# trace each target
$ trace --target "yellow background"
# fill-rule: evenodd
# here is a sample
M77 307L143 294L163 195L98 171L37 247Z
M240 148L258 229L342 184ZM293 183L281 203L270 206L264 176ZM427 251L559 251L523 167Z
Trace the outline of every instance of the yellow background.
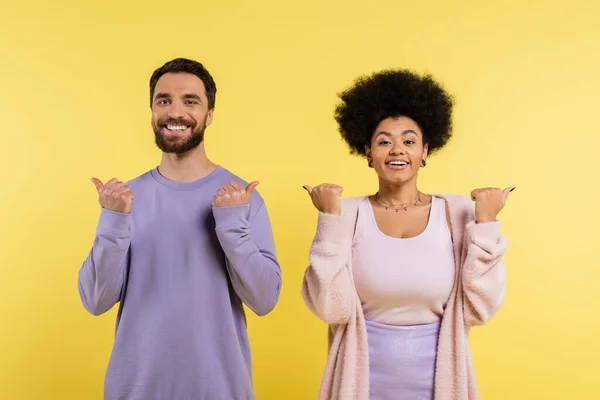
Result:
M332 117L337 94L358 75L389 67L407 67L436 75L457 98L454 139L439 155L432 157L419 179L422 191L468 194L475 187L517 185L501 217L508 240L508 295L503 309L489 325L472 331L471 343L482 399L600 399L597 374L600 355L600 264L598 257L600 216L599 183L600 3L588 1L524 4L516 0L491 2L401 1L218 1L60 2L2 1L0 9L0 116L2 136L0 219L2 230L0 257L0 399L101 399L104 373L111 349L116 309L100 317L88 316L79 302L77 272L92 243L99 207L90 177L130 179L157 165L160 155L153 142L148 103L148 78L155 68L178 55L197 59L206 64L218 84L216 118L206 134L209 157L249 180L257 179L269 208L285 281L277 309L266 318L249 317L257 399L315 399L326 356L326 327L308 312L299 295L317 215L301 185L333 182L343 185L347 196L374 193L377 179L364 160L348 155Z

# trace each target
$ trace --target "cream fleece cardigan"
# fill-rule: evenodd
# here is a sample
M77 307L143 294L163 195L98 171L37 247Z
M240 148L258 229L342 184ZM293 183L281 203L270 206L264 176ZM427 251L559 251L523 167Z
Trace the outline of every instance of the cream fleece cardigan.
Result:
M455 284L443 314L438 347L435 380L435 400L476 400L478 396L473 367L468 342L469 331L472 326L485 324L498 311L504 299L506 273L502 258L506 248L506 239L501 233L499 221L477 225L474 220L474 202L465 196L453 195L435 195L446 200L450 216L456 272ZM351 261L353 236L358 214L358 204L364 197L342 199L342 216L319 213L317 230L310 252L310 265L306 271L302 293L305 302L314 314L329 325L329 349L328 358L318 400L369 400L369 366L366 327L360 300L353 282Z

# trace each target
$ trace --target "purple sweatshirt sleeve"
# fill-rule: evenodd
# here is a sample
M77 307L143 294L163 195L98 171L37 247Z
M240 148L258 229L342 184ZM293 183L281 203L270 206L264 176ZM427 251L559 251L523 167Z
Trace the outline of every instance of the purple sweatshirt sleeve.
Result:
M131 224L131 215L111 211L102 209L93 246L79 272L78 286L81 299L86 310L94 315L100 315L111 309L120 299L130 244Z
M261 201L257 211L248 218L249 205L213 208L213 214L215 218L217 235L222 248L226 256L228 273L234 289L239 298L258 315L262 316L268 314L276 305L282 284L280 267L276 255L274 241L268 213L265 204Z

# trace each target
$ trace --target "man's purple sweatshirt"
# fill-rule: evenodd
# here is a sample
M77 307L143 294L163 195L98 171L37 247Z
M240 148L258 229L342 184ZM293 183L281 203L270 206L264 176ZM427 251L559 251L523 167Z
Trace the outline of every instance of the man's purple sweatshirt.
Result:
M105 313L119 302L114 345L105 377L105 399L160 400L254 400L250 352L243 303L258 315L265 315L273 309L278 299L281 286L281 271L276 255L273 236L265 202L255 190L248 205L219 208L212 208L212 199L219 188L234 180L246 187L247 183L220 166L209 175L195 182L179 183L167 180L155 168L128 183L135 196L131 215L102 209L93 246L79 273L79 291L84 307L95 316Z

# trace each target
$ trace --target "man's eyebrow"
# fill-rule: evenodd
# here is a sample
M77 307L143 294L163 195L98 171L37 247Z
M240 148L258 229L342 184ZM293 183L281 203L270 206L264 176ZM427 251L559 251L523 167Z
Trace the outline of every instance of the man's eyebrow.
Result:
M170 98L171 96L167 93L160 92L156 94L154 98L157 99Z
M196 94L185 94L183 97L186 99L193 99L197 100L201 102L202 100L200 96Z

